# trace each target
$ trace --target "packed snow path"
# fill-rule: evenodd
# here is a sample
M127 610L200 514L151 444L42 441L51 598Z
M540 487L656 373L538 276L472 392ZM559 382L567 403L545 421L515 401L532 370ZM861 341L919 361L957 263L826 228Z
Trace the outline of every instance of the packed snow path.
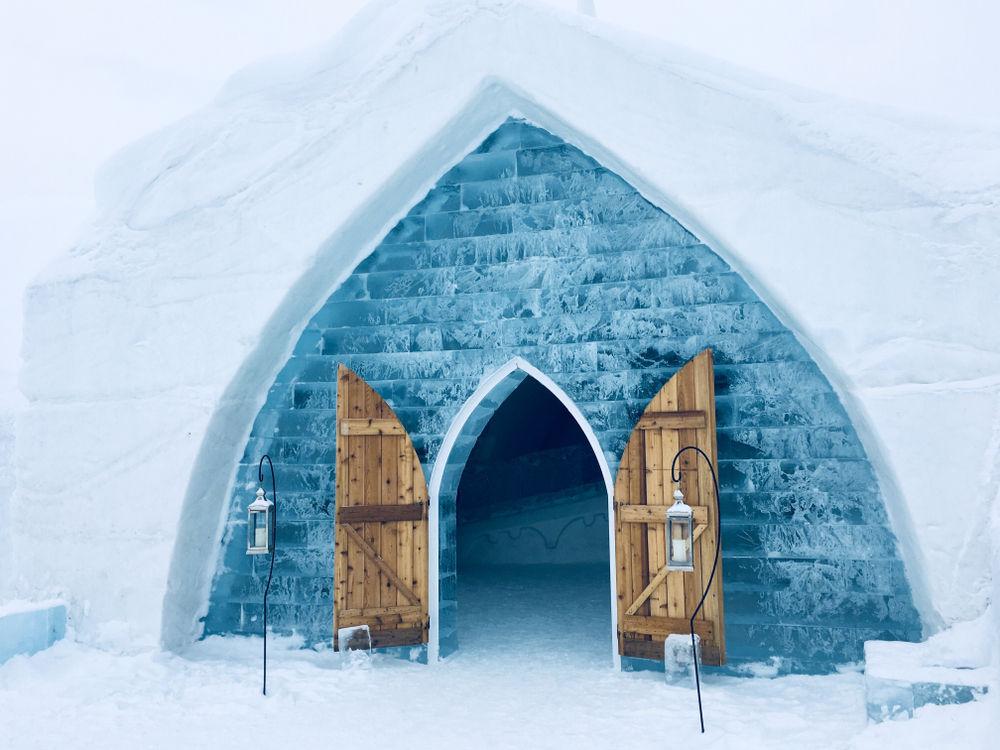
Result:
M566 671L596 671L598 677L612 667L610 627L609 568L605 564L588 566L501 566L463 569L459 570L459 651L453 659L461 668L486 671L518 669L527 674L544 670L559 673Z
M918 709L914 720L867 726L861 674L767 679L715 678L704 686L707 733L700 737L694 691L664 685L660 674L619 674L610 670L606 570L561 568L546 576L535 570L462 572L460 596L463 649L445 664L429 667L378 656L371 670L342 671L337 653L270 650L268 697L260 695L260 639L210 638L182 657L156 650L141 651L109 629L103 647L119 654L66 641L32 657L16 657L0 668L0 748L243 748L247 747L324 748L406 747L411 748L630 748L697 747L808 750L814 748L984 748L990 719L990 702Z

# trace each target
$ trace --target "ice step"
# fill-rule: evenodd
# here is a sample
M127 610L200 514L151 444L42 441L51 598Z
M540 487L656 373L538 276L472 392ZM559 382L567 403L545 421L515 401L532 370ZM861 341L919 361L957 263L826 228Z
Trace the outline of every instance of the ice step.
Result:
M989 616L985 615L978 621L961 624L922 643L871 641L865 642L865 684L868 717L878 723L887 719L903 719L912 717L914 710L928 704L946 705L970 702L987 693L991 675L988 639L981 631Z

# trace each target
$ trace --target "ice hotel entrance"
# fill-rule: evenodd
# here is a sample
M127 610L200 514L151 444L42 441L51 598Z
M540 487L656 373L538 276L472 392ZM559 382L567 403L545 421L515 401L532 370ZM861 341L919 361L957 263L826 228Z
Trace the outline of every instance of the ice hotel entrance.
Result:
M782 672L824 672L861 659L864 640L919 640L921 627L875 472L836 391L792 332L723 257L614 173L550 131L510 118L448 170L424 196L376 243L301 326L259 409L234 476L203 630L209 634L258 634L263 572L241 547L246 507L254 496L258 456L272 455L284 499L269 619L276 631L300 636L306 646L333 642L333 615L384 620L384 646L416 649L433 660L462 650L463 599L478 574L533 559L556 566L605 566L603 611L592 620L607 653L627 668L656 663L664 636L684 625L696 587L672 586L674 573L663 573L661 527L638 506L669 502L669 454L701 431L715 444L720 485L721 582L702 637L718 650L707 655L732 667L773 658ZM380 419L396 467L387 480L398 498L401 467L413 480L400 509L341 512L338 493L352 475L341 467L337 441L376 439L337 428L341 367L365 384L364 411L350 419ZM710 349L714 365L704 387L714 407L672 404L668 385ZM683 467L688 498L708 493L710 477L694 465ZM648 415L701 411L687 422L659 423ZM699 555L714 554L711 529L701 532ZM345 579L340 571L341 542L353 562ZM354 531L372 549L370 555L344 526L354 512ZM405 593L376 558L409 588ZM385 554L395 544L395 568Z
M552 390L558 387L524 361L517 358L485 381L459 414L446 438L428 487L408 433L379 394L348 368L339 366L337 406L337 510L337 559L335 565L334 630L366 624L376 648L429 645L432 655L442 640L449 651L495 639L497 633L538 632L546 626L527 623L576 620L592 624L583 631L598 659L611 663L608 648L611 622L608 471L594 451L599 445L578 412L575 416ZM438 586L454 588L444 606L428 593ZM437 561L427 551L441 550ZM435 627L435 614L445 624Z
M628 441L614 488L595 435L574 404L542 373L518 357L484 381L455 418L440 450L429 492L412 442L401 422L375 390L342 364L338 367L336 524L334 630L365 625L376 648L428 645L433 658L443 644L453 652L464 634L496 644L498 632L529 642L543 630L546 650L601 652L602 635L610 635L611 655L662 661L664 637L688 630L692 616L707 664L725 664L721 577L709 578L717 566L718 512L710 478L715 456L712 352L706 349L672 377L647 406ZM671 572L667 563L666 514L674 487L684 490L695 517L692 570ZM443 583L443 561L454 590L447 605L427 594ZM686 445L702 452L703 466L695 453L679 454ZM582 633L563 626L569 622L586 623ZM438 549L437 565L429 564Z

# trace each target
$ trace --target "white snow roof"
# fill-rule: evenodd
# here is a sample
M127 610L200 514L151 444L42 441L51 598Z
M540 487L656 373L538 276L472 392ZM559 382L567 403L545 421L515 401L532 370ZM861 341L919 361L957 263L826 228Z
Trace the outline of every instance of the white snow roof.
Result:
M254 416L303 325L347 273L439 178L511 114L524 117L586 151L670 213L735 266L805 344L842 395L883 482L922 611L931 622L975 617L988 600L988 494L996 484L991 449L1000 379L999 269L1000 125L954 122L843 102L529 0L383 0L370 5L327 45L297 57L261 61L233 77L211 105L119 152L97 178L99 210L77 245L33 282L27 294L21 387L33 403L21 422L18 494L13 502L16 571L29 588L66 593L77 630L87 634L108 620L128 620L134 632L184 643L207 597L226 489ZM955 515L936 519L940 492Z

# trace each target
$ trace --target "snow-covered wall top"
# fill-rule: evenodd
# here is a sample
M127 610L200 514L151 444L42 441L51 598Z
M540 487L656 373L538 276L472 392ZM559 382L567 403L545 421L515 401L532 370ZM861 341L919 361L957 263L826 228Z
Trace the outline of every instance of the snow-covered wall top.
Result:
M304 326L335 288L440 177L511 114L523 115L595 157L721 253L796 334L838 390L876 467L922 611L930 624L972 617L982 611L989 595L989 502L996 489L1000 327L988 324L998 316L1000 126L956 124L846 104L526 0L373 2L327 46L295 59L265 61L233 77L213 104L112 158L98 180L99 212L73 249L34 281L28 292L21 386L31 403L19 426L19 487L12 501L16 575L23 588L66 595L73 624L83 635L110 620L126 620L135 634L160 634L168 644L182 644L195 635L193 621L175 616L206 603L225 497L254 416Z

